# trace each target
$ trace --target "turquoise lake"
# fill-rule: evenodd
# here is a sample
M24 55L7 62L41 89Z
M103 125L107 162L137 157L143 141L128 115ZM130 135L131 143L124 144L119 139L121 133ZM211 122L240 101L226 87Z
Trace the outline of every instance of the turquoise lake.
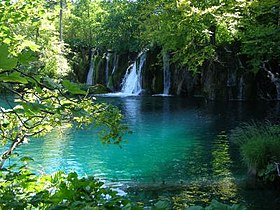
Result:
M81 130L68 129L63 132L56 131L41 139L32 139L29 144L24 145L17 151L22 155L31 155L35 160L35 169L40 172L51 173L57 170L71 171L75 169L81 176L91 175L122 187L126 191L137 199L150 200L160 196L179 197L183 202L196 203L201 199L206 203L213 198L233 203L238 202L245 203L249 209L279 209L280 203L279 192L275 193L273 189L265 190L253 189L246 181L246 168L242 163L238 153L238 148L225 136L235 127L241 123L256 120L262 121L269 120L275 121L279 118L280 104L260 102L208 102L204 100L193 100L177 97L146 97L107 98L99 99L115 105L121 109L125 117L125 123L129 125L132 133L125 136L125 141L120 145L103 145L98 138L95 130L91 127Z

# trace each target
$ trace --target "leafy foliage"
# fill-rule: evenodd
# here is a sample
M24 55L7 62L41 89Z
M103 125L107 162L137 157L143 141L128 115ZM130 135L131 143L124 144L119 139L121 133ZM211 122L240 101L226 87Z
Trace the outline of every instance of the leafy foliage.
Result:
M40 54L37 58L32 54L37 52L33 42L24 38L20 44L16 39L13 43L0 45L0 88L4 94L6 104L7 108L0 107L0 141L3 146L7 144L11 143L9 149L0 156L0 167L1 169L5 161L19 145L28 140L28 138L44 135L58 127L65 127L75 126L78 128L91 124L101 128L101 139L106 143L119 143L122 139L122 134L126 131L126 127L121 124L122 120L122 116L120 112L117 108L101 103L97 103L94 98L88 96L86 91L80 89L78 85L74 84L67 80L64 81L53 79L38 72L29 72L25 67L33 69L34 62L40 62ZM1 4L8 10L14 11L17 7L26 4L22 1L18 1L13 3ZM33 12L33 5L25 11L23 17L29 21L29 17L25 17L27 12ZM5 21L19 21L15 12L13 17ZM35 1L40 5L39 9L44 7L40 1ZM13 28L3 32L2 37L4 33L9 34ZM7 96L13 95L12 102ZM50 64L56 69L55 64ZM1 17L5 20L6 16ZM35 44L38 48L41 46ZM60 54L57 51L55 55ZM50 36L55 39L55 36Z
M241 48L241 53L246 55L249 59L248 63L255 72L259 70L262 63L265 62L273 63L279 61L280 55L280 39L279 35L280 29L280 5L279 1L275 0L271 0L265 1L256 0L251 2L249 7L248 7L241 24L242 30L240 34L241 39L242 43Z
M17 59L15 58L11 58L9 57L8 46L5 44L0 46L0 66L1 64L0 68L3 70L9 70L15 68L17 64Z
M53 77L60 78L67 76L71 71L65 56L67 51L63 43L60 43L56 31L56 16L57 10L49 7L50 2L47 2L42 0L30 1L32 0L24 1L21 0L17 1L12 1L8 0L0 4L0 10L4 12L0 14L0 38L1 52L5 52L4 56L6 57L7 49L5 46L9 46L9 54L13 56L17 56L21 64L19 67L22 71L36 73ZM13 69L16 64L14 58L11 58L4 60L0 58L2 66L6 62L6 66L5 69Z
M122 209L130 206L129 202L124 198L120 196L114 191L104 186L105 184L91 177L87 177L79 178L76 172L66 174L63 172L59 171L51 175L37 175L31 172L26 162L33 160L26 157L24 157L20 160L26 164L19 166L14 165L4 170L4 169L0 171L0 207L3 209Z
M44 28L46 37L36 39L41 45L44 40L44 47L29 40L33 37L24 30L25 35L20 42L17 38L16 32L22 32L11 27L3 30L0 37L1 41L0 48L0 88L4 94L5 107L0 107L0 144L7 149L0 157L0 192L0 203L1 209L90 209L119 209L126 206L127 202L113 191L104 187L102 183L91 177L81 178L74 172L67 175L62 172L58 172L53 175L47 175L37 176L30 171L26 165L18 167L13 165L7 169L3 169L4 161L11 156L15 149L32 137L42 136L57 128L70 127L82 128L90 124L101 128L101 138L104 143L118 143L122 140L122 136L126 131L126 127L122 125L122 115L118 109L107 104L97 103L95 98L88 96L86 91L80 89L79 86L67 80L56 80L45 75L55 76L54 72L58 72L58 65L62 62L54 63L64 56L60 54L62 45L60 44L57 52L52 46L58 46L55 42L58 38L51 32L55 32L50 28ZM39 9L45 8L43 2L37 1L25 7L25 1L7 2L0 4L0 8L12 12L1 17L0 27L4 28L2 20L6 23L10 21L16 24L20 22L19 26L21 29L33 27L32 13L37 8L33 5L38 3ZM35 26L40 30L39 25L43 23L52 23L45 19L43 14L39 13L40 24ZM23 16L19 20L16 10L22 5ZM24 157L20 160L24 162L32 159ZM45 52L41 54L37 52L39 48ZM41 62L43 62L43 71L37 71L42 67ZM10 42L5 36L11 37ZM31 17L27 16L30 11ZM50 71L51 67L55 71Z
M253 1L245 0L239 1L233 0L211 1L206 2L181 0L129 1L77 1L73 9L73 16L67 23L69 28L72 28L78 32L74 33L69 29L68 43L79 40L80 43L85 42L92 47L112 49L119 52L134 51L138 51L145 47L159 46L173 55L173 61L187 66L189 70L196 71L203 65L206 60L218 60L217 53L218 48L232 45L233 43L241 46L240 55L245 55L248 60L249 68L256 72L260 69L260 64L265 61L276 62L279 58L279 2L278 0L261 1L257 0ZM88 30L80 35L79 35L82 30ZM87 38L82 37L87 34ZM91 20L89 23L84 22Z
M80 0L75 2L74 7L72 7L71 14L68 15L65 21L65 24L68 30L65 32L66 40L70 45L75 46L79 45L84 47L93 48L109 49L121 52L142 50L138 48L139 42L138 34L140 33L138 29L138 18L137 13L139 13L137 3L124 1L100 1Z

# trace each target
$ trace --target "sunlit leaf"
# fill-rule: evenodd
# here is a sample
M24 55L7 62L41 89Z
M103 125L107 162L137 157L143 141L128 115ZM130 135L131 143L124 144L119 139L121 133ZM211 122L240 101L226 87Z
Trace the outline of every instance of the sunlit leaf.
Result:
M36 58L33 54L32 52L28 51L24 52L22 52L22 53L18 55L18 61L22 64L27 64L32 61L35 61L36 59Z
M18 72L14 72L8 75L0 75L0 81L5 82L14 83L18 83L27 84L28 82L28 80L26 78L22 77L20 73Z
M24 40L22 44L22 48L25 49L25 48L29 48L33 51L35 52L39 50L39 47L35 42L27 40Z
M26 156L19 159L21 160L19 161L26 162L34 161L34 159L30 157Z
M5 45L0 45L0 71L1 69L4 70L11 70L16 67L17 63L17 58L9 57L8 46L9 45L3 44Z
M62 84L64 87L65 88L71 93L75 95L75 94L79 94L86 95L86 91L80 89L80 87L76 84L72 83L68 80L64 80L62 83Z

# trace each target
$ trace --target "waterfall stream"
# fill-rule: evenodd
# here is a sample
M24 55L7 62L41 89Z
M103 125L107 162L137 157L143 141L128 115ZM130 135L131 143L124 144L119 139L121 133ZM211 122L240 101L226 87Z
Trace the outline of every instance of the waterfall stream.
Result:
M244 89L244 80L242 75L239 80L238 87L238 92L237 99L239 100L243 100L244 99L243 95Z
M91 50L90 57L90 64L89 71L88 71L86 84L90 86L93 85L93 81L94 69L94 63L93 54L94 54L93 50Z
M111 76L112 74L113 76L117 68L118 64L118 58L117 53L114 53L113 64Z
M106 58L105 56L106 61L105 72L105 84L108 88L109 83L108 85L109 81L109 63L111 54L109 52L107 53L106 54Z
M170 71L169 54L165 52L164 54L163 52L163 74L164 78L163 83L164 86L163 95L169 95L170 86L171 84Z
M136 61L130 66L128 68L122 82L122 87L121 91L123 94L130 95L139 95L142 91L142 72L146 58L146 53L141 53L138 57Z

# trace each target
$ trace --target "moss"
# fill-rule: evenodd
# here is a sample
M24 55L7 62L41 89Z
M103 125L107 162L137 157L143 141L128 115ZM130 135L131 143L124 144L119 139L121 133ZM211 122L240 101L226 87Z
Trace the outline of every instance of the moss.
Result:
M89 86L88 88L89 94L103 94L111 92L111 90L103 85L101 84L97 84L93 86Z
M81 83L76 84L81 88L79 89L86 91L90 94L101 94L110 93L111 91L110 89L105 86L101 84L97 84L92 86L88 86L88 85Z

